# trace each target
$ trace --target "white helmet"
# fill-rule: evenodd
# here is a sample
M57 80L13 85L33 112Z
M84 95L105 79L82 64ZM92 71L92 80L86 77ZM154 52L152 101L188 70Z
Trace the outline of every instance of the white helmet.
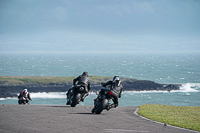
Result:
M113 81L120 80L119 76L114 76L113 79Z
M121 82L119 76L114 76L113 79L113 83L114 81L116 85L119 86L120 86Z
M27 89L22 90L26 93L27 91Z

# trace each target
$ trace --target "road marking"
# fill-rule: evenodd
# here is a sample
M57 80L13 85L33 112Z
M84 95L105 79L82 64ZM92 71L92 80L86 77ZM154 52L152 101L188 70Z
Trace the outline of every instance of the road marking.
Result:
M144 133L149 132L147 131L132 130L120 129L103 129L107 132L134 132L141 133L139 132Z

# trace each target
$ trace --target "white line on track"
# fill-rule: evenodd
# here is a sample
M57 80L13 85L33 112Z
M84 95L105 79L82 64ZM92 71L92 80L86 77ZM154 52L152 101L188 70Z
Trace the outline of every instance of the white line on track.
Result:
M147 133L149 131L144 131L132 130L118 129L104 129L106 133L107 132L132 132L143 133Z

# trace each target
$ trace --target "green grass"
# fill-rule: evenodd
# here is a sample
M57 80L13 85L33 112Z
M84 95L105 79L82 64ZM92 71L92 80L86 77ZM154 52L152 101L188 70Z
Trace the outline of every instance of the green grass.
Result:
M139 114L147 118L157 121L167 124L176 126L184 128L193 130L200 131L200 106L179 106L162 105L150 104L147 104L139 106L139 109L138 114Z
M0 76L0 81L6 81L15 85L22 83L20 84L29 83L42 83L46 84L53 83L72 83L72 82L75 77L48 77L26 76L27 77L23 76L19 76L21 77L15 76ZM97 83L95 82L99 83L99 81L102 81L103 82L107 80L111 80L113 78L109 77L93 76L89 76L91 81L92 82Z

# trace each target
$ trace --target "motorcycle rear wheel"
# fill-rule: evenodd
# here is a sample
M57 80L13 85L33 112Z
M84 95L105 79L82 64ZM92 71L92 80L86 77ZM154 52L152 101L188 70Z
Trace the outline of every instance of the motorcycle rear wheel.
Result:
M101 114L101 113L103 110L103 108L104 110L107 104L108 104L108 100L107 99L103 99L99 105L95 110L95 114ZM97 104L98 104L98 103L97 102Z
M72 101L71 107L75 107L78 103L79 104L81 98L81 94L80 93L76 93L72 100Z

